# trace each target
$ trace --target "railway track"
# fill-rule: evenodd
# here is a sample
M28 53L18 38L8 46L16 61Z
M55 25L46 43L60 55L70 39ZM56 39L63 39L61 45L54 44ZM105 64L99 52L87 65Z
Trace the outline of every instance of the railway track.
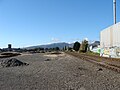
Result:
M98 65L112 70L117 72L120 73L120 64L119 66L115 64L112 64L111 61L112 59L100 57L98 56L89 55L77 53L71 52L65 52L68 54L79 58L83 60L85 60ZM117 63L118 61L114 61L116 60L113 61ZM120 61L119 61L119 62L120 62Z

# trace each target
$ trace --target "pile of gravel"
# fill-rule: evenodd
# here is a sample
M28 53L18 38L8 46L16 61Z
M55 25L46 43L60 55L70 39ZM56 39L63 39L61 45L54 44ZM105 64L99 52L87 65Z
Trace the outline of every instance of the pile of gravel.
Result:
M23 62L15 58L10 58L8 59L2 60L1 64L3 68L4 67L12 67L17 66L30 65L28 64Z

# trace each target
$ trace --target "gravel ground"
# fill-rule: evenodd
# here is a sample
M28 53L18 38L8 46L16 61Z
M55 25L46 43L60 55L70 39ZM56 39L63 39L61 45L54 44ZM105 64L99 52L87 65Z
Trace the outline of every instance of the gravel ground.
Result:
M29 64L28 66L24 66L14 67L4 68L0 66L0 90L120 90L120 73L115 72L111 70L98 66L95 64L88 62L84 60L81 60L77 58L63 53L64 54L58 55L51 55L37 54L25 55L17 56L16 58L20 60Z

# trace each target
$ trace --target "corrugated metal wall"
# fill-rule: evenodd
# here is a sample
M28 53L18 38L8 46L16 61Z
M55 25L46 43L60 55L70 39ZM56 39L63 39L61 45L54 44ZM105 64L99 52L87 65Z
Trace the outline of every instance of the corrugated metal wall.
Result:
M115 46L120 47L120 23L117 24L112 27L114 28L113 31L113 46Z
M111 37L111 33L110 35L111 31L110 32L111 28L111 27L106 29L102 31L101 30L100 38L100 42L101 48L110 47L111 43L111 39L110 41Z
M101 48L105 48L114 47L115 46L120 47L120 23L118 23L114 25L107 28L102 31L101 30L100 37L100 44Z

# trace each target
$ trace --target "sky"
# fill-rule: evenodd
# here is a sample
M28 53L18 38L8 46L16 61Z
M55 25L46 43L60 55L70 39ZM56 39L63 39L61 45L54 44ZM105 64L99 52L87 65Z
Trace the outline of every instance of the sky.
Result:
M81 41L85 38L88 38L89 41L92 41L99 40L100 35L100 31L112 25L113 25L113 0L0 0L0 48L5 48L10 43L13 47L20 48L24 47L31 46L46 44L60 42L66 42L71 43L77 41ZM119 22L120 20L120 1L118 0L117 1L117 22Z

